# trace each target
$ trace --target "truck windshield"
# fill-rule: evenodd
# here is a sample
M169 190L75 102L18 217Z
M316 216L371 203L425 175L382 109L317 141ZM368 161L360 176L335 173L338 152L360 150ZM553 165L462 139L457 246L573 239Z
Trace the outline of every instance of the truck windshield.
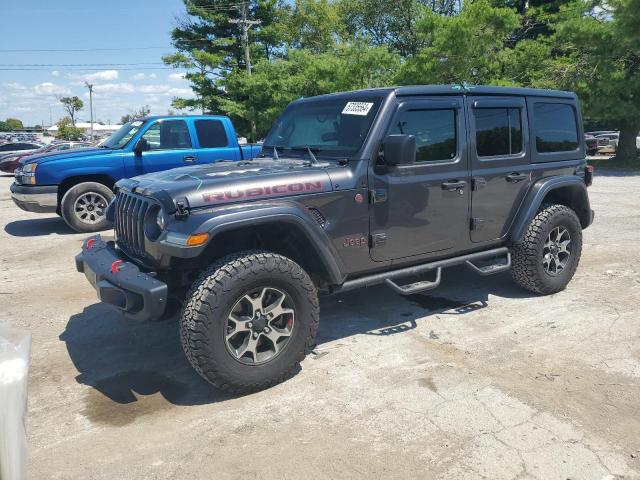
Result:
M303 151L308 147L318 154L328 156L351 156L360 150L367 136L382 101L382 97L373 97L344 98L346 97L303 101L289 106L274 125L264 141L263 148L267 153L270 148L276 147L280 151Z
M142 126L144 122L140 121L133 121L125 124L110 136L101 146L105 148L116 149L120 149L124 147Z

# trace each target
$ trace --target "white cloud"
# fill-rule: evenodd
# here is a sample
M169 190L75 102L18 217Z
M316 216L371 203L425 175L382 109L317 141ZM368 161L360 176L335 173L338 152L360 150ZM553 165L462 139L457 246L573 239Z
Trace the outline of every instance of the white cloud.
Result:
M151 73L149 76L149 78L155 79L156 77L157 79L157 74L155 73Z
M51 72L51 75L55 77L59 77L60 76L60 72L56 70L55 70Z
M134 80L144 80L145 78L145 74L143 73L138 73L132 76L133 81Z
M94 86L94 91L98 93L132 93L135 91L135 87L132 84L124 82L119 83L115 83L99 84Z
M44 82L39 84L34 87L34 92L38 95L66 95L71 93L68 87L57 85L51 82Z
M109 80L116 80L119 78L119 74L118 70L104 70L88 74L67 74L66 77L73 80L76 80L76 82L70 82L74 85L81 85L84 81Z
M171 88L164 94L171 96L191 97L193 94L192 90L189 88Z
M184 80L186 74L184 73L186 72L178 72L180 73L175 73L169 74L167 78L171 81L180 81Z

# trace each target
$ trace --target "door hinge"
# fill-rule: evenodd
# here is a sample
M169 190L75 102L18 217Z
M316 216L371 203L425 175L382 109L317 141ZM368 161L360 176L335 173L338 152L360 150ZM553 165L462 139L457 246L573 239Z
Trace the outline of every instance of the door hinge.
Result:
M379 233L375 234L370 235L370 247L373 248L377 247L382 246L386 243L387 237L386 233Z
M474 217L472 217L470 223L470 230L475 231L482 229L483 224L485 223L485 219Z
M387 201L387 190L385 189L377 189L373 190L370 190L370 201L372 204L381 203Z
M487 183L486 179L481 177L477 177L472 179L472 190L475 191L479 190L485 187Z

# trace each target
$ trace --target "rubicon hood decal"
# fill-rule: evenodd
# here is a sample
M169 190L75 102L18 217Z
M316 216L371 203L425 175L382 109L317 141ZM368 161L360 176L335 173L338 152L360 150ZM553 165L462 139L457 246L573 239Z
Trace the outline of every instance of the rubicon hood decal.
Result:
M311 166L308 161L293 159L281 159L277 161L270 159L259 159L250 161L236 162L222 162L204 165L187 167L149 174L118 182L118 186L148 195L163 190L173 198L186 198L189 206L193 208L247 201L325 192L332 190L332 184L325 165Z
M208 203L216 203L241 200L244 199L255 199L272 197L286 195L293 195L311 192L322 192L324 188L322 181L311 181L307 182L300 182L257 185L246 188L238 188L231 186L222 190L202 193L202 199Z

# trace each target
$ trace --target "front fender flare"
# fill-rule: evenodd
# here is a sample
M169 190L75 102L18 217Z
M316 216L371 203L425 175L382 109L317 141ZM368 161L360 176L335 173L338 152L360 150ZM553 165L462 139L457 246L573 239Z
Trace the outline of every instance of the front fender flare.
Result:
M328 236L319 224L302 208L294 202L283 201L277 202L270 201L244 205L226 206L193 213L185 221L172 225L172 230L178 227L177 232L188 234L199 232L208 232L210 236L209 241L200 247L188 248L182 248L180 254L176 255L185 258L193 258L200 255L214 238L222 233L248 226L277 222L290 224L292 228L296 228L302 234L318 256L325 268L332 284L339 284L343 282L345 277L345 267ZM177 253L174 247L170 249Z

